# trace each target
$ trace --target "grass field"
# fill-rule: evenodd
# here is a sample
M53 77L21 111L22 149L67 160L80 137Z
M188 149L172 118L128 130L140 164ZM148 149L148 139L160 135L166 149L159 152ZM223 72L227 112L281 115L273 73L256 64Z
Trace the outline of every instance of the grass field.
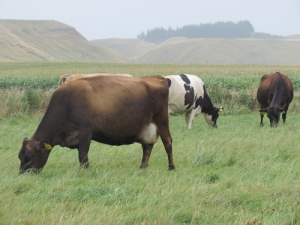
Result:
M300 172L299 159L299 115L292 114L288 115L286 124L272 130L269 126L259 127L259 116L255 114L231 116L221 116L218 122L219 126L216 130L209 127L202 116L197 117L193 124L192 130L185 130L184 117L171 117L170 122L176 171L167 171L167 157L160 140L155 146L147 169L142 170L138 169L143 154L139 144L116 147L93 143L90 150L91 169L85 170L79 169L77 151L59 147L55 147L43 171L38 175L18 175L19 160L17 155L24 137L32 135L40 120L40 115L33 118L1 118L1 139L0 160L2 168L0 174L0 218L1 224L248 224L300 224L300 185L299 178Z
M19 163L18 154L24 137L31 137L40 122L43 112L19 113L8 113L0 117L0 166L0 224L111 224L243 224L247 225L262 224L300 224L300 157L299 153L300 117L297 111L297 98L291 105L286 124L282 125L282 119L278 128L270 128L266 117L264 127L259 127L260 118L257 111L229 111L219 116L217 129L210 128L201 115L194 119L192 130L185 130L185 117L170 117L170 128L173 141L173 148L176 171L168 171L167 157L160 139L154 148L147 168L142 170L138 168L142 157L141 145L137 144L115 147L92 142L89 155L91 168L87 170L80 169L76 150L58 147L54 148L43 171L37 175L18 175ZM254 88L261 76L266 73L279 71L289 76L296 82L300 67L237 66L187 65L124 65L102 64L0 64L0 80L21 78L25 80L36 78L57 80L63 73L120 72L129 73L136 76L156 74L176 74L185 72L199 75L205 81L215 82L222 79L221 87L228 89L227 85L234 81L238 83L243 80L248 85L245 89ZM0 93L7 96L27 88L27 85L6 87L6 82ZM55 86L48 88L39 88L40 94L52 91ZM230 91L245 90L234 86Z

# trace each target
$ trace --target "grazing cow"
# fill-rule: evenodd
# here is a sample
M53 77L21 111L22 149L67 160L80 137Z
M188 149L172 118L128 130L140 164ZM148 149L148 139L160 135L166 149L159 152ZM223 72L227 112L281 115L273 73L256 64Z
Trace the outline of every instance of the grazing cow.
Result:
M279 122L280 116L281 111L282 113L283 124L285 123L287 111L290 104L293 98L293 85L288 77L278 72L272 74L268 74L264 75L261 79L260 85L257 91L257 99L260 104L260 110L259 110L261 118L260 126L263 126L263 117L266 112L270 122L270 126L277 126Z
M132 75L120 73L96 73L92 74L66 74L62 75L59 81L59 85L60 85L66 82L66 81L70 81L76 79L89 77L100 76L118 76L133 77Z
M19 158L21 162L20 169L20 173L30 170L37 172L41 171L47 161L52 148L57 145L78 149L78 155L80 164L85 167L89 167L88 160L88 153L91 140L111 145L122 145L131 144L137 142L142 144L143 154L142 160L140 168L146 168L153 146L160 136L168 156L169 165L169 169L174 169L172 150L172 140L169 129L168 110L168 84L165 78L158 76L135 78L120 76L98 76L78 79L68 82L60 86L53 92L47 109L36 131L30 139L25 138L19 153Z
M214 126L212 127L217 127L217 119L219 116L219 112L223 111L223 107L219 108L214 107L207 93L205 88L204 83L200 78L194 75L186 74L179 75L172 75L166 76L169 86L168 113L172 115L180 115L185 114L186 121L186 125L187 129L191 129L192 123L194 117L202 113L203 113L205 119L208 124Z

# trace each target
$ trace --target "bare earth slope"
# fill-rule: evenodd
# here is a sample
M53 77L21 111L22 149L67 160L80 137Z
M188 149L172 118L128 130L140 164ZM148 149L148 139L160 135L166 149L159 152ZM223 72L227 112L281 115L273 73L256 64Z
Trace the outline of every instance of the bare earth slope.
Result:
M130 61L127 57L112 50L99 47L88 41L79 33L74 28L62 23L55 21L39 21L35 20L31 21L17 20L0 20L0 62L27 61L62 61L66 62L70 61L93 62L108 62L125 63Z

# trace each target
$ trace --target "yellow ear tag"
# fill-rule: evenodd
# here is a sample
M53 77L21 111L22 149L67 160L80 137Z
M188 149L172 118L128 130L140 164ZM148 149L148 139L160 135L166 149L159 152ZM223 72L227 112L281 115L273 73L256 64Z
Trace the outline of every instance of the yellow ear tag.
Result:
M265 112L260 112L260 113L263 117L265 114Z
M219 112L223 112L223 108L221 107L219 110Z
M285 112L287 111L282 111L283 114L287 113Z
M44 143L44 145L46 149L46 150L51 151L52 150L52 146L50 144Z

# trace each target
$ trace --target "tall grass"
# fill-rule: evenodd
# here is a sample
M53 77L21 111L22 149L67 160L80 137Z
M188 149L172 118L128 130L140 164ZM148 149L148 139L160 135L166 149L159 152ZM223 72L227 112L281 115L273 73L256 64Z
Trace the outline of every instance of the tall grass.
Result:
M53 90L47 90L27 88L25 89L12 88L7 90L0 90L0 116L15 116L19 115L20 116L30 114L35 114L38 112L44 112L47 106Z
M0 115L5 115L29 113L36 111L42 111L46 107L49 97L58 84L59 79L62 74L69 73L96 73L101 72L124 73L132 74L137 77L153 75L157 74L161 75L165 75L187 73L198 75L205 83L209 95L213 103L217 106L223 106L225 109L225 114L248 113L256 109L257 105L255 101L256 94L256 90L259 84L261 76L268 73L278 71L285 74L291 78L296 92L300 91L300 67L284 66L239 65L187 65L183 64L165 65L121 64L81 63L0 63L0 90L2 94L0 96ZM291 107L300 105L296 96ZM298 110L298 107L294 107L293 110Z

